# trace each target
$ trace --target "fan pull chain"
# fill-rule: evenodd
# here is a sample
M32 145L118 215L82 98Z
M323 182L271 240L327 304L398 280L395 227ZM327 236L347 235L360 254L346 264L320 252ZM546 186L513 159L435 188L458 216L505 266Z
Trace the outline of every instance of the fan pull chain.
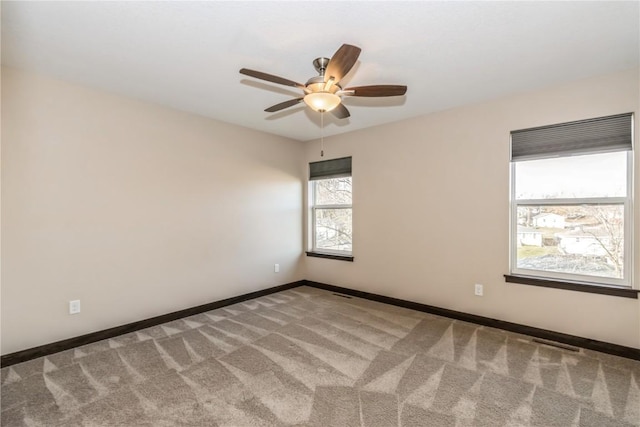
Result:
M324 111L322 111L321 114L321 157L325 156L324 155L323 143L323 139L324 117Z

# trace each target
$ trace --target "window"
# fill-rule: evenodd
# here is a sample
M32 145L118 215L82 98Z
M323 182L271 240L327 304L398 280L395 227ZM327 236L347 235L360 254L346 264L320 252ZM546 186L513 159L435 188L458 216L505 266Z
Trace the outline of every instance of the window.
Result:
M351 157L311 163L310 167L311 233L311 254L325 254L345 257L352 261L352 192Z
M632 218L631 206L632 152L632 114L624 114L601 118L512 132L511 155L511 274L594 285L631 286ZM525 233L540 233L540 239L526 238Z

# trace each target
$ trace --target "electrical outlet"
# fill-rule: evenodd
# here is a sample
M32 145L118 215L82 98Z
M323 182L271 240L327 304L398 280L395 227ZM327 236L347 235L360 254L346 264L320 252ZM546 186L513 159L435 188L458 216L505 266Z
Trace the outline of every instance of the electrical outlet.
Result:
M274 264L274 272L277 273L280 271L280 267L279 264Z
M80 300L71 300L73 301L69 301L69 314L73 315L74 314L79 314L81 310Z
M483 285L481 284L475 284L475 292L474 292L476 296L483 296Z

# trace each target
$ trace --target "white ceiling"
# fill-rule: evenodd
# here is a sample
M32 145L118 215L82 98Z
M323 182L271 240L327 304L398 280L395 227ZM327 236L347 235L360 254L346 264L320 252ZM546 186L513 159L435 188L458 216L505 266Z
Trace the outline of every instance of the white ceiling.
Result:
M340 121L326 114L324 136L329 136L563 82L638 66L640 54L640 2L563 2L367 2L218 2L130 2L2 2L2 60L3 64L183 110L251 128L303 141L320 137L319 113L310 112L303 104L274 114L262 112L266 107L301 95L297 89L263 82L238 74L243 66L303 83L316 74L311 61L318 56L331 56L343 42L363 48L357 64L341 85L406 84L409 92L401 98L345 98L352 117Z

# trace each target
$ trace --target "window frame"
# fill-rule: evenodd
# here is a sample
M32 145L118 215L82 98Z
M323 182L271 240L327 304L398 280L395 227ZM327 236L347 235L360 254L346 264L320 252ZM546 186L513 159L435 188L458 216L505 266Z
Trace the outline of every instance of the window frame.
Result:
M310 200L311 202L310 211L311 219L310 223L311 243L311 247L310 252L314 254L324 254L339 257L346 257L352 260L353 248L353 192L352 195L352 199L350 204L338 204L318 205L316 202L317 193L316 188L317 183L321 181L344 178L350 178L352 191L353 191L353 178L351 174L350 176L334 177L329 176L325 178L310 180L309 183L309 190L311 194ZM316 211L325 209L351 209L351 224L352 230L351 243L352 247L351 251L343 250L338 250L322 248L317 248L316 234Z
M510 162L510 225L509 248L509 267L511 276L520 276L533 279L557 281L587 286L605 286L626 289L634 289L633 272L633 253L634 249L633 240L634 235L633 218L633 212L634 150L626 150L626 197L594 197L543 199L516 199L516 164L518 160ZM576 274L520 268L517 267L517 229L518 223L517 211L519 206L579 206L582 205L623 205L624 224L623 235L624 239L623 276L621 279L582 274ZM575 155L588 155L601 154L603 151L594 151L590 153L581 153Z

